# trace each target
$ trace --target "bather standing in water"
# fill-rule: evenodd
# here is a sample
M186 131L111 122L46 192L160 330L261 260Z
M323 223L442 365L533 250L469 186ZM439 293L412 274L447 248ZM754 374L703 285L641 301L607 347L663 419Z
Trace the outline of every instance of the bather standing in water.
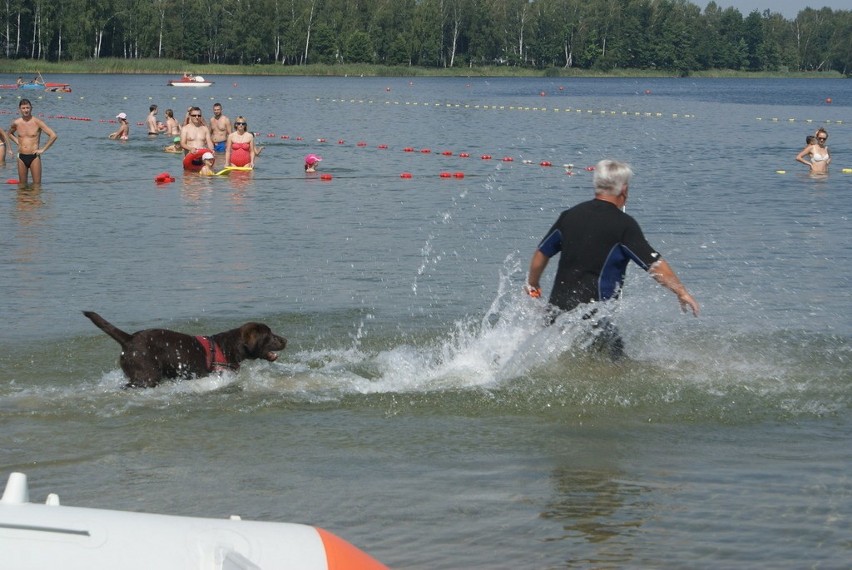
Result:
M32 115L32 103L27 99L21 99L19 106L21 117L14 120L9 130L8 136L18 147L18 172L20 185L25 185L28 177L31 172L33 185L40 185L42 174L42 154L52 146L57 139L57 134L40 119ZM40 140L42 132L47 135L48 139L44 146L40 148Z

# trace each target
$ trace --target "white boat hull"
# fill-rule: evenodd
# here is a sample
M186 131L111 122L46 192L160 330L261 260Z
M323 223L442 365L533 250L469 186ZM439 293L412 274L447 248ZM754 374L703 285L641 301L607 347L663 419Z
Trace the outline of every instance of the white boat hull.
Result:
M169 81L168 85L175 87L208 87L214 83L207 81L202 82L190 81Z
M61 506L57 496L52 494L44 505L30 503L25 474L12 473L0 504L0 549L3 567L19 570L41 570L47 568L61 568L65 570L134 569L184 570L190 569L243 570L274 569L325 570L378 570L387 568L355 547L323 529L302 524L244 521L236 517L222 520Z

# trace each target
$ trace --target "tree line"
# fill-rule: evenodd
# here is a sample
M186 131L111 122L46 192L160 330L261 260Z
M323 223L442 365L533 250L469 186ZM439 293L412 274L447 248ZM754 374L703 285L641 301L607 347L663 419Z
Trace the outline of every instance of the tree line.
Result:
M2 38L5 57L63 62L105 58L169 58L195 63L304 65L311 63L368 63L403 66L448 67L505 65L538 68L575 68L608 71L618 68L657 69L687 74L693 70L724 69L755 71L807 71L832 70L852 75L852 11L805 8L791 21L769 10L744 15L734 8L723 9L711 1L702 9L686 0L5 0L5 19Z

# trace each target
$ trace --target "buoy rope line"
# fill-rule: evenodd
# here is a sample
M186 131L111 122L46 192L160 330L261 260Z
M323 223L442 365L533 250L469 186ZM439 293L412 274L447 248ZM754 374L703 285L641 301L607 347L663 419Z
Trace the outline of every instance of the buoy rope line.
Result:
M849 123L843 119L837 120L826 119L824 120L804 119L790 118L784 119L776 117L765 118L757 116L755 120L778 124L799 122L811 124L844 125Z
M465 152L456 153L446 150L435 152L428 148L409 147L402 147L404 154L419 155L434 155L446 158L452 157L464 159L476 158L469 153ZM439 108L467 108L478 109L548 111L546 107L521 107L434 103L430 105ZM274 133L266 133L266 140L276 140L275 144L266 143L262 146L290 146L288 142L295 142L298 147L306 146L306 138L302 136L278 135ZM332 180L331 174L324 173L317 177L259 177L253 176L253 180L264 181L289 180L317 180L325 182ZM88 122L93 122L92 118L57 114L53 115L40 113L36 116L53 120L70 120ZM463 172L439 172L438 177L460 179L470 176L475 177L492 175L494 171L490 170L487 174L467 174ZM555 166L552 162L546 160L536 161L528 159L519 159L516 161L524 165ZM562 164L566 175L578 174L584 170L593 171L592 167L574 169L574 164ZM372 175L368 176L344 175L339 177L344 179L379 178L398 177L391 175ZM346 99L327 99L332 102L351 103L373 103L372 100ZM794 117L784 120L774 117L766 120L773 123L798 122ZM319 145L329 144L329 139L325 137L309 139ZM847 123L842 120L824 120L823 124L843 125ZM515 157L504 156L495 160L506 163L515 162ZM161 175L154 179L159 183L175 182L174 176L164 180ZM484 161L491 161L495 156L491 154L485 153L478 157ZM360 140L353 146L359 148L370 148L366 141ZM51 182L55 184L75 184L83 181L70 180ZM404 179L414 178L413 173L403 172L397 176ZM375 150L391 150L388 144L375 145ZM108 119L98 119L98 123L117 123L113 117ZM636 116L662 116L661 113L637 113ZM695 115L684 115L672 114L674 118L695 118ZM341 138L336 141L338 146L346 146L346 140ZM846 174L852 173L851 168L842 168L841 173ZM11 110L0 110L0 115L13 114ZM262 140L262 133L254 133L257 142ZM786 174L786 170L776 170L776 174ZM811 118L800 122L815 123ZM385 101L385 104L400 104L397 102ZM88 184L100 182L87 179ZM628 111L621 111L621 115L629 115ZM144 122L137 122L137 126L144 126ZM114 182L104 179L105 184ZM757 121L763 121L762 117L757 117ZM577 108L576 113L584 112ZM586 113L595 113L589 109ZM318 103L324 99L317 98ZM426 102L423 106L431 106ZM607 114L604 110L599 114ZM617 114L614 110L609 114ZM144 179L128 179L132 181ZM287 142L280 144L279 140ZM555 111L560 109L549 109Z
M557 107L518 105L495 105L451 102L432 102L400 101L365 99L342 99L330 98L326 99L317 97L316 102L328 101L335 103L353 104L384 105L423 107L437 109L460 109L502 111L522 111L548 113L559 113L576 115L617 116L627 116L660 118L668 116L675 119L684 118L697 118L692 114L648 112L620 110L584 109L568 107L563 108Z

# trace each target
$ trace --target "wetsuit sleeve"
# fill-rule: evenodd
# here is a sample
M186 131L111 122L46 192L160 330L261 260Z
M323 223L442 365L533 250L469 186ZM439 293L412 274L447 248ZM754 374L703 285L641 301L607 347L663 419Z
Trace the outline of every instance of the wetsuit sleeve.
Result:
M637 222L630 217L621 246L629 258L646 271L656 262L662 259L660 254L647 242L641 229Z
M539 244L537 249L543 254L549 258L561 252L562 246L562 234L559 228L559 221L557 221L551 228Z

